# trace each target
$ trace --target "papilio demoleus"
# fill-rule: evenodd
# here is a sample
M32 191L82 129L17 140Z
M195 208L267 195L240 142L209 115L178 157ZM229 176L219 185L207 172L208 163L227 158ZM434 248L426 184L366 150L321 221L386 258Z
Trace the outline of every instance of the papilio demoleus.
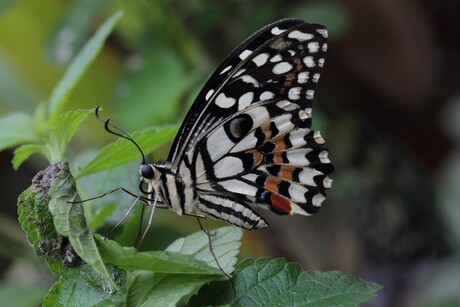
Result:
M312 104L313 98L326 56L327 44L327 31L324 26L295 19L284 19L264 27L241 43L223 62L209 79L191 107L176 137L167 160L151 164L143 163L140 168L141 180L146 185L149 205L168 208L180 215L209 216L246 229L260 229L268 226L267 221L252 208L261 207L282 215L310 215L316 213L325 198L325 189L330 188L332 180L328 176L333 170L323 139L318 131L311 130Z

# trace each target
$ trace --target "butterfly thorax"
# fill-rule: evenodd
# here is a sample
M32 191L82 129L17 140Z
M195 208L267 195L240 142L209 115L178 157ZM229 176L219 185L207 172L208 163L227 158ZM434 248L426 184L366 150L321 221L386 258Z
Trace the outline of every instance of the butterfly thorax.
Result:
M140 168L141 181L148 184L147 192L150 200L149 203L152 205L157 197L159 202L161 202L163 206L167 206L171 210L180 215L187 214L192 214L194 211L194 202L192 181L189 173L178 172L173 170L169 161L150 164L142 164Z

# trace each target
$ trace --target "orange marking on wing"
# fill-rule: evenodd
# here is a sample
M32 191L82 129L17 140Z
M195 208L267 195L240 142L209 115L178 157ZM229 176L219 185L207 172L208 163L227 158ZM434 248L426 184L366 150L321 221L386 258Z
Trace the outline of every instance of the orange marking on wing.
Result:
M253 155L253 159L254 163L253 162L253 167L255 167L261 163L264 157L262 153L257 150L249 150L245 152L252 154Z
M296 168L293 166L284 166L282 167L281 167L279 175L280 178L290 181L292 181L293 176L293 172L294 172Z
M293 81L295 78L295 73L290 73L286 75L286 80L285 78L284 86L289 87L291 86Z
M275 138L277 140L273 142L275 143L275 150L273 151L285 151L286 147L286 145L283 139L284 138L277 138L279 137Z
M296 59L295 57L293 61L296 65L296 71L301 71L302 69L302 65L303 67L301 59L296 57Z
M283 164L283 159L281 153L275 153L274 156L274 163L277 164Z
M289 200L277 194L273 193L272 193L270 198L272 206L278 211L282 213L290 214L291 210L292 210L291 205Z
M272 137L271 136L272 133L270 129L270 122L267 122L265 123L261 126L262 130L265 135L265 139L268 140Z
M278 192L278 184L279 184L281 180L279 178L272 176L268 176L266 180L264 188L267 190L275 192Z

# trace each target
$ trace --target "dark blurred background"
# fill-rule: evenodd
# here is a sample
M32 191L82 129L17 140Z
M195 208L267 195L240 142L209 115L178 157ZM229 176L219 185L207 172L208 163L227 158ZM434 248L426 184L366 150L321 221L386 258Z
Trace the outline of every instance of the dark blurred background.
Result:
M119 9L125 14L75 92L66 110L103 106L104 114L129 132L150 126L180 123L198 91L222 59L246 37L264 25L282 18L294 17L326 25L329 30L329 53L316 97L313 123L326 140L335 168L333 188L320 213L312 217L280 217L262 212L272 226L266 230L245 233L241 257L281 257L301 263L306 270L338 270L385 286L368 306L460 306L460 300L460 0L357 1L204 0L58 1L1 0L0 5L0 116L20 111L32 114L39 104L47 99L71 59L105 19ZM13 171L11 161L14 148L0 153L0 301L36 306L53 282L43 263L34 256L17 221L16 202L18 195L29 186L35 173L46 167L47 161L35 155L17 171ZM144 248L164 248L176 238L199 230L196 220L157 210L154 224ZM113 139L94 118L89 118L73 140L67 158L76 169ZM136 191L139 160L127 166L82 178L79 183L82 196L91 196L121 185ZM110 203L130 205L130 198L117 194L88 207L88 216ZM109 221L113 223L123 214L125 207L119 207ZM153 159L165 158L168 147L154 153Z

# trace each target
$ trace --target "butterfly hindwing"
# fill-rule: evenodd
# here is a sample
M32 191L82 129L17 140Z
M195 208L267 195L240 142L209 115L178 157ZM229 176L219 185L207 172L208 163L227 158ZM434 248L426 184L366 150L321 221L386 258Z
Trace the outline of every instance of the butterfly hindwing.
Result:
M324 189L329 188L331 182L328 175L333 169L327 156L327 151L323 147L324 141L318 132L307 128L310 116L297 105L286 101L278 102L261 102L229 118L198 143L199 150L195 151L196 167L196 186L199 196L220 191L223 195L231 193L229 197L234 199L237 194L247 206L254 205L270 209L279 214L298 214L309 215L317 212L325 194Z

